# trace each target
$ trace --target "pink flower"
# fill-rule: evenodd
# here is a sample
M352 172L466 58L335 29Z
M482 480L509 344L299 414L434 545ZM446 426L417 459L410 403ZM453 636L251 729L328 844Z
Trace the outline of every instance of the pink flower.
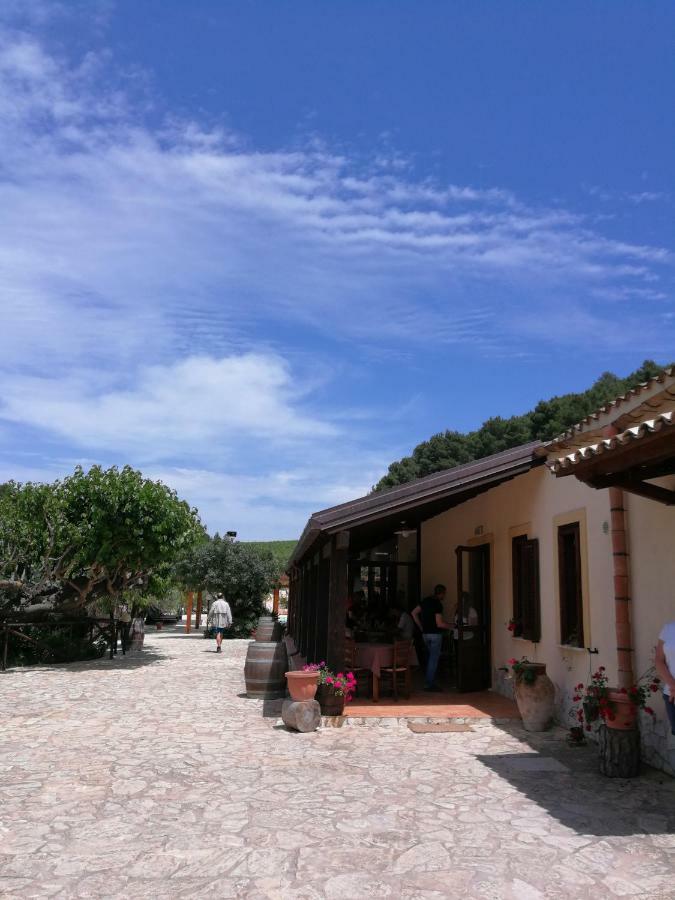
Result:
M510 665L512 666L516 664L517 662L518 661L514 658L510 658L508 661L508 665Z
M654 715L654 711L651 707L645 706L644 709L644 711L648 714L653 716Z

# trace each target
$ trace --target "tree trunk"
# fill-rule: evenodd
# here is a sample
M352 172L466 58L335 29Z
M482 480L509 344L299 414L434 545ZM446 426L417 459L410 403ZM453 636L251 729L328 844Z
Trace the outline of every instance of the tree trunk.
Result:
M600 772L609 777L617 777L628 778L638 776L640 767L640 735L637 729L628 731L611 729L604 725L599 728L598 734L599 742L599 762Z

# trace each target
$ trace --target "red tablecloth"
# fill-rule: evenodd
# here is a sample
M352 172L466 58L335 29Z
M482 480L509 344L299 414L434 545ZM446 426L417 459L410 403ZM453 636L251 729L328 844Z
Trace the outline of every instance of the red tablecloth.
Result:
M379 678L381 667L393 666L393 644L357 643L355 646L355 664L358 666L371 669L374 675ZM409 661L410 665L418 665L418 660L413 646L411 650Z

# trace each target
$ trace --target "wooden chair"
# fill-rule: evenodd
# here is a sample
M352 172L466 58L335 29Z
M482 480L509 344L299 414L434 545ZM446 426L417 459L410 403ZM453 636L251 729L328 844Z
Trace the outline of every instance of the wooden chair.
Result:
M409 698L411 694L411 678L412 672L410 664L410 657L412 649L412 640L399 640L394 643L392 665L380 667L380 677L373 675L373 698L376 703L379 699L380 691L380 681L384 675L385 678L391 677L394 701L398 701L398 686L399 678L403 676L405 687L404 697Z
M364 678L368 683L374 677L371 668L359 666L355 665L356 655L356 646L355 641L351 638L345 638L345 652L344 656L345 662L345 672L352 672L357 680L357 694ZM368 696L372 693L372 685L369 683L369 687Z

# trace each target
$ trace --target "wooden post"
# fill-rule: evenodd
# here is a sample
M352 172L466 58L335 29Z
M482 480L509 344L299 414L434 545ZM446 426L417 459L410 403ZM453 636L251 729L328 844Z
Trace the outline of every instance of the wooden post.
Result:
M189 635L191 628L191 622L193 602L193 594L192 590L187 592L186 607L186 620L185 633Z
M201 626L202 606L203 602L202 597L202 591L200 590L197 594L197 602L195 618L195 627L198 631Z
M327 642L327 660L328 666L336 671L341 671L345 661L345 625L348 590L348 567L349 555L348 542L343 533L333 536L331 549L328 605Z
M273 615L278 615L279 609L279 589L278 585L273 588Z

